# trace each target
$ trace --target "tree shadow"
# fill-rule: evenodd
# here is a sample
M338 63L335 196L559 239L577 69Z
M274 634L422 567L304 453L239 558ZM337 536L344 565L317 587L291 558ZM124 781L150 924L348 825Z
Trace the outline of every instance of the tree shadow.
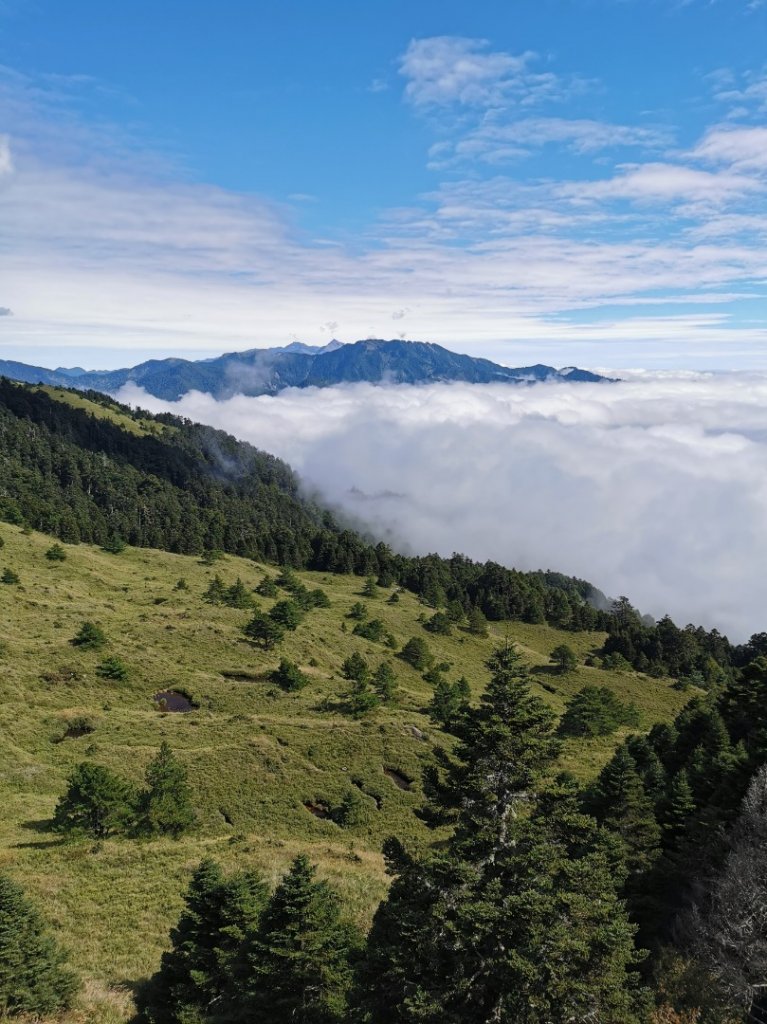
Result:
M53 833L52 824L49 818L42 820L32 820L21 823L21 827L26 830L41 836L56 836L54 838L43 840L14 843L13 848L18 849L46 849L64 845L65 841L65 837Z

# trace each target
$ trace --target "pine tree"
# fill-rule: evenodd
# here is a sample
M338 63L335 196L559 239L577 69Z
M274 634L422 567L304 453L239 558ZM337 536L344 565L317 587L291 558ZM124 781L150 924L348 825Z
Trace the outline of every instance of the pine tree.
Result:
M19 886L0 873L0 1018L20 1014L47 1015L68 1007L77 988L76 977L66 968L64 955L47 932L46 926Z
M7 566L0 575L0 582L7 585L16 585L20 583L20 578L18 574L9 568Z
M100 678L118 681L125 681L129 675L129 670L127 665L117 656L109 656L102 661L96 669L96 673Z
M375 578L373 576L369 576L366 580L361 592L364 597L369 598L376 598L379 593Z
M429 649L425 641L420 637L412 637L404 646L399 656L419 672L429 668L434 663L434 658Z
M55 543L45 551L45 555L46 559L53 562L60 562L66 560L67 556L65 550L59 543Z
M160 969L138 995L137 1000L142 1020L154 1024L184 1024L188 1021L203 1020L218 1014L230 1020L246 1020L244 951L246 943L256 930L268 896L267 886L255 872L244 872L225 880L218 863L206 858L194 873L177 926L171 932L172 949L163 955Z
M303 613L299 607L294 601L288 599L284 599L275 603L269 613L269 617L282 628L291 631L297 629L304 617Z
M87 834L98 840L102 840L129 827L135 819L136 809L136 794L128 783L103 766L84 762L75 768L70 776L66 793L60 798L54 811L53 826L58 831Z
M223 600L227 606L239 609L245 609L253 607L254 601L251 593L242 581L239 576L230 587L226 589Z
M438 796L457 810L455 831L444 848L421 859L410 856L394 841L386 847L389 868L397 877L375 917L357 992L361 1008L373 1024L552 1024L591 1019L627 1024L641 1020L643 999L636 986L633 932L615 888L621 872L620 845L578 809L575 792L566 784L543 796L537 791L556 754L551 711L530 693L525 670L513 649L497 651L488 663L493 676L478 708L468 710L457 757Z
M369 685L368 675L352 680L352 685L346 697L350 713L357 718L377 708L380 699L378 695Z
M177 838L194 824L196 817L192 803L191 790L188 784L186 770L173 754L167 742L163 741L157 756L147 766L145 779L147 788L141 797L139 806L141 826L149 833L170 835Z
M270 650L284 639L284 630L273 618L257 610L243 629L244 634L255 644L265 650Z
M204 601L214 604L220 604L224 602L226 594L226 589L220 576L216 573L210 581L206 590L203 596Z
M342 664L341 669L344 678L351 681L365 682L369 679L370 673L369 665L364 657L356 651L353 654L346 658Z
M475 635L484 637L488 635L488 625L487 618L479 607L475 606L469 610L467 618L469 632Z
M373 686L381 701L385 703L390 703L395 699L397 690L397 678L391 665L389 662L382 662L375 671L373 678Z
M561 644L552 650L550 655L550 659L557 667L560 674L567 674L575 670L577 666L577 659L575 653L569 645L565 644Z
M630 881L639 884L637 877L649 870L657 858L660 844L660 829L656 819L653 804L645 791L635 763L626 745L622 745L602 771L595 785L592 805L599 818L607 827L621 838L626 848L626 862Z
M510 825L524 803L530 799L543 773L552 762L559 748L553 735L554 715L545 703L531 693L528 671L517 651L510 646L495 651L486 664L492 676L477 708L468 709L461 731L461 743L442 783L434 788L433 793L446 809L461 808L454 840L456 848L470 850L472 858L491 856L496 848L504 846Z
M262 916L258 934L250 950L253 1020L268 1020L270 1024L334 1024L345 1019L351 976L350 960L355 940L349 928L342 923L339 898L326 883L315 879L315 871L305 856L298 856L272 896Z
M695 810L695 802L686 771L682 769L672 778L667 799L664 801L661 812L662 827L666 843L673 842L677 837L681 836L691 816Z

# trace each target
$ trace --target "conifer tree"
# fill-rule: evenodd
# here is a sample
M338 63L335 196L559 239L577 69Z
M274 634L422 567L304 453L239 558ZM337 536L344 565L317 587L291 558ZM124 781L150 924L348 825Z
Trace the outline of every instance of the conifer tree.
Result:
M193 807L186 770L174 755L167 742L163 741L157 755L148 765L146 771L146 790L140 798L140 819L143 828L150 833L170 835L177 838L194 824L196 817Z
M163 955L160 969L139 994L137 1000L142 1020L154 1024L183 1024L219 1017L230 1020L245 1020L246 984L243 956L246 941L255 931L268 897L267 886L255 872L244 872L227 879L214 861L206 858L195 872L185 899L185 907L176 926L171 932L172 949Z
M22 1014L34 1015L35 1019L68 1007L77 988L76 976L65 966L65 956L48 933L45 924L20 887L10 879L0 873L0 1018Z
M315 879L315 871L305 856L298 856L273 894L262 916L259 930L249 952L251 974L253 1020L268 1020L270 1024L334 1024L345 1019L351 976L350 960L355 943L354 935L341 919L339 898L326 883Z
M46 559L53 562L66 560L67 556L65 550L59 543L55 543L45 551L45 555Z
M253 607L254 601L251 593L242 581L239 576L233 584L227 588L224 595L224 603L230 607L241 609L245 609Z
M69 778L67 791L59 800L55 809L53 821L54 828L58 831L87 834L98 840L106 839L114 833L124 830L134 822L136 811L136 794L130 785L106 767L84 762L75 768Z
M271 674L271 678L283 689L288 692L295 692L305 687L309 681L307 677L299 668L296 664L288 659L282 658L277 669Z
M645 791L634 760L626 745L622 745L602 771L596 783L592 805L599 819L612 831L622 839L626 850L626 864L629 875L629 884L651 868L658 856L660 843L660 831L652 802Z
M265 650L270 650L284 639L284 629L271 617L260 611L255 611L251 619L243 628L244 634L255 644Z
M388 703L394 700L397 692L397 679L393 669L389 662L382 662L375 671L373 678L373 686L375 690L382 702Z
M439 794L456 810L456 829L444 848L421 859L407 854L395 840L387 844L388 867L397 877L375 917L357 991L362 1011L373 1024L552 1024L591 1019L627 1024L643 1020L643 998L636 985L633 932L615 888L622 866L619 844L578 808L575 791L565 783L544 795L538 789L557 752L551 711L530 693L525 671L515 650L506 648L490 658L491 682L478 708L468 710L456 759Z
M203 600L213 604L222 604L226 595L226 589L220 576L216 573L211 580L203 596Z
M106 637L103 630L97 625L89 621L85 621L82 625L79 631L70 642L72 645L88 650L93 650L102 648L106 643Z

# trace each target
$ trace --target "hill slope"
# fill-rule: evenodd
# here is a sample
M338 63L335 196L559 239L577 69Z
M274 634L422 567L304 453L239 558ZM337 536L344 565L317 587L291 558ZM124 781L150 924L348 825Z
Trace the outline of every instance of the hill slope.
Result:
M487 360L454 353L436 344L395 340L366 340L350 344L314 349L309 346L296 345L275 349L256 349L240 353L229 353L213 359L194 361L178 359L151 360L133 367L112 371L51 370L16 362L0 360L0 374L19 381L94 390L114 394L127 383L137 384L153 396L174 401L190 390L206 391L218 399L237 394L251 395L273 394L287 387L325 387L345 382L364 381L375 383L426 383L447 381L527 383L544 380L557 380L598 382L607 378L571 366L561 372L543 364L518 368L505 367Z
M392 833L418 845L430 836L415 812L421 801L420 772L436 744L451 744L423 712L434 688L389 648L354 635L347 612L358 599L392 631L398 650L411 635L424 637L451 681L465 674L476 698L487 678L483 663L495 644L512 638L533 668L536 690L560 713L567 698L587 683L605 685L639 705L642 727L671 718L687 698L664 680L585 667L582 659L603 643L602 633L564 633L546 625L497 622L486 639L455 627L450 637L427 634L418 618L433 613L412 594L402 593L397 604L388 603L391 587L370 599L361 598L359 577L301 571L298 579L327 593L331 607L314 609L276 651L262 651L248 644L240 630L250 613L202 600L215 573L228 585L240 577L249 589L277 570L234 555L208 566L193 556L130 547L117 556L87 545L67 545L63 563L45 559L51 538L2 523L0 565L17 572L21 585L0 585L0 839L0 865L41 904L87 983L73 1021L106 1024L129 1019L129 986L155 969L192 869L206 853L229 865L259 865L274 879L296 852L305 850L343 895L349 916L365 924L386 885L380 853L381 839ZM179 841L113 839L95 849L90 841L63 842L46 826L69 771L83 759L106 765L137 783L162 739L167 739L188 768L199 816L199 830ZM340 663L355 650L374 666L386 658L395 666L399 684L398 699L358 719L349 715ZM562 764L587 778L606 760L623 732L607 739L567 741ZM348 829L317 817L305 805L334 807L352 785L365 793L369 821ZM311 681L298 693L285 693L268 678L283 655L298 662ZM108 641L103 651L82 652L69 642L86 619L101 624ZM550 651L564 640L576 651L580 665L570 676L553 676L547 664ZM161 713L152 696L169 688L185 692L198 707L190 713ZM95 671L106 654L120 657L131 672L124 682L102 680ZM275 599L257 598L266 611Z

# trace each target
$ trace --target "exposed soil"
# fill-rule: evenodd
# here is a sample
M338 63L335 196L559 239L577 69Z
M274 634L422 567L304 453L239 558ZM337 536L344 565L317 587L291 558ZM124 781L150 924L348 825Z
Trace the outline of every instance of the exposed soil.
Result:
M403 775L400 771L390 768L384 768L384 774L400 789L404 791L410 791L412 784L412 780Z
M331 816L329 808L324 804L312 802L304 802L304 807L312 814L316 817L323 820L330 820Z

